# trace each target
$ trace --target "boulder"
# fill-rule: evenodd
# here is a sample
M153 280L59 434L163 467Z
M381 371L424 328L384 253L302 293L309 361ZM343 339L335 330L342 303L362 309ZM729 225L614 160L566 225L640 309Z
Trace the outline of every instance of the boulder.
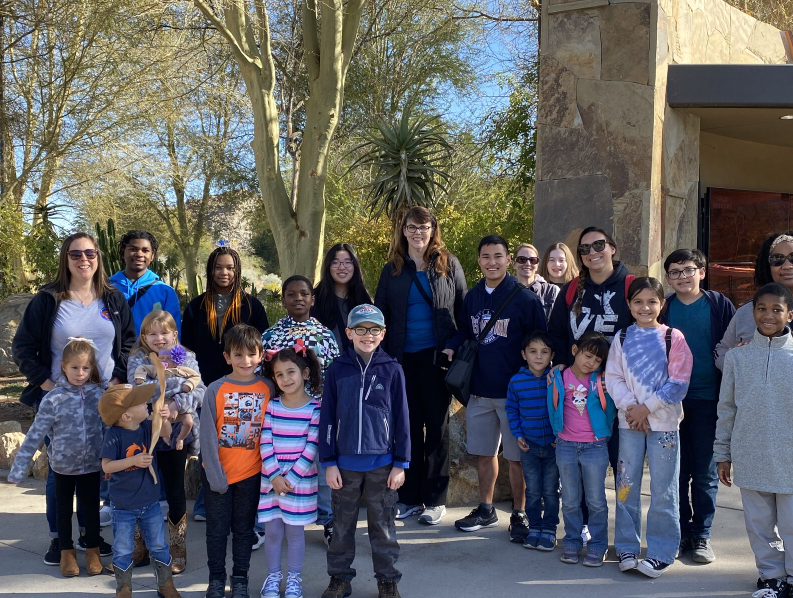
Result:
M0 469L10 469L13 463L14 459L24 440L25 434L18 432L6 432L0 436Z
M199 461L197 456L189 456L186 463L185 478L184 482L186 498L189 500L194 500L197 498L199 490L201 486L201 477Z
M0 423L0 435L10 432L22 432L21 424L17 421L4 421Z
M12 295L0 302L0 376L12 376L19 375L19 371L12 358L11 345L12 341L25 310L33 295L25 293Z
M37 480L43 481L47 479L49 467L48 466L48 455L46 450L39 450L34 455L31 475Z

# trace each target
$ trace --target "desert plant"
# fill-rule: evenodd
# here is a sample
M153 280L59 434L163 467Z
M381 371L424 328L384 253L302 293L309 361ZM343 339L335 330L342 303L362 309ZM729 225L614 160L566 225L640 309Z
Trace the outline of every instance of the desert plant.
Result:
M104 269L108 277L125 268L118 250L118 244L115 232L115 224L113 218L108 218L106 229L103 229L99 222L95 223L96 238L102 255Z

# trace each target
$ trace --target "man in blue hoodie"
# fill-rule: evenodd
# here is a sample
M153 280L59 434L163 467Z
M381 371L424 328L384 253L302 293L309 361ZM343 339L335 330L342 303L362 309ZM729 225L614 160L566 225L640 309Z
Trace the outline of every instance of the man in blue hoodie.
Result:
M509 463L509 476L512 490L513 506L509 529L511 541L523 543L529 531L525 510L525 486L521 464L521 452L510 430L505 407L509 381L524 363L521 354L523 338L537 330L546 331L546 325L542 302L531 290L524 286L509 302L488 334L479 345L471 377L470 398L466 410L467 452L478 457L477 465L479 482L480 504L466 517L455 522L457 529L469 532L498 525L498 519L492 503L498 471L497 455L502 442L504 456ZM506 273L511 260L507 242L499 235L489 235L480 240L478 261L483 277L465 297L459 320L460 326L457 334L447 345L445 352L451 357L466 339L475 340L491 318L519 284L516 278Z
M175 291L148 268L157 255L158 243L156 239L151 233L141 230L130 230L119 241L119 251L126 268L110 277L110 281L125 297L133 315L136 336L138 336L143 318L153 310L163 310L171 313L180 332L181 322L181 310L179 301Z

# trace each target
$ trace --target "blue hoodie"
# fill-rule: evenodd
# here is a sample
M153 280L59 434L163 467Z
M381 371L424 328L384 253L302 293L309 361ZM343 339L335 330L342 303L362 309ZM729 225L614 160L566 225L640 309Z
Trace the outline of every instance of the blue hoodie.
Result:
M172 314L177 326L177 331L181 330L181 309L178 297L174 289L163 281L152 270L148 270L139 279L133 282L125 276L124 271L120 271L110 277L111 284L121 292L130 306L134 321L136 337L140 335L140 327L144 317L154 310L163 310Z
M546 319L541 300L529 288L525 287L505 309L498 321L479 346L472 373L470 391L472 395L488 398L506 399L509 382L525 363L521 355L523 338L536 330L546 331ZM456 351L467 339L475 340L490 318L519 283L515 277L507 275L489 295L485 289L485 278L481 279L465 297L459 318L460 328L446 347Z

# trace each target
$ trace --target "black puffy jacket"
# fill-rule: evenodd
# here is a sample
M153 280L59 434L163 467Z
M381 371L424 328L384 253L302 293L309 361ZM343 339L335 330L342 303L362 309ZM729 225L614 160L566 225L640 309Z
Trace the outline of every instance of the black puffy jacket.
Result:
M387 331L383 344L385 351L401 363L403 357L406 332L408 298L413 279L408 269L415 271L415 264L411 259L407 259L399 275L393 276L393 262L386 263L381 273L375 296L375 304L384 314ZM427 272L433 300L434 329L437 349L442 350L457 331L459 314L467 291L467 285L462 268L457 258L453 254L448 254L448 268L446 277L437 274L433 266L439 254L435 253L430 258Z

